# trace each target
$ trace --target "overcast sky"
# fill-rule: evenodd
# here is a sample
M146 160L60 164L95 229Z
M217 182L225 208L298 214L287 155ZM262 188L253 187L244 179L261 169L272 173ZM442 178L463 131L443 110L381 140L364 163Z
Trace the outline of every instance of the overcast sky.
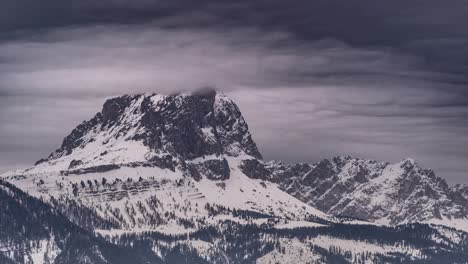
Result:
M283 160L287 162L314 161L339 155L346 155L395 162L410 156L425 167L432 168L450 183L468 183L468 30L468 2L461 0L396 0L392 1L366 0L236 0L167 1L157 0L1 0L0 9L0 171L29 166L58 147L64 137L78 124L98 112L106 98L127 93L156 92L164 93L213 86L229 95L238 103L265 158Z

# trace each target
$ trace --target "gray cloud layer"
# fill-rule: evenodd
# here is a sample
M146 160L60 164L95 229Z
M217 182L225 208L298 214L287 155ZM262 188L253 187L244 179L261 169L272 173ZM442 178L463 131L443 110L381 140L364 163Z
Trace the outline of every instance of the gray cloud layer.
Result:
M392 161L411 156L452 182L467 182L466 173L468 119L467 62L465 58L467 34L463 28L468 20L462 15L467 6L461 0L442 6L432 0L421 2L395 1L391 4L377 1L294 1L239 1L234 4L227 1L202 1L196 5L183 1L166 2L162 1L47 1L38 9L33 9L35 1L7 1L0 3L0 28L5 29L0 46L0 141L0 168L6 169L30 164L58 146L63 136L77 124L97 112L106 97L126 93L149 92L169 92L194 89L207 85L215 86L231 95L240 106L265 157L289 161L314 161L331 156L344 154ZM28 14L27 18L19 18L18 13Z

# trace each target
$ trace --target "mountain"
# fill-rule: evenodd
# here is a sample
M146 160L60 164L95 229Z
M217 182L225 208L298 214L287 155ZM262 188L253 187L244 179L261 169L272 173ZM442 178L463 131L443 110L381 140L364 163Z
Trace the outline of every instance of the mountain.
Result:
M44 164L51 169L68 170L118 164L124 166L138 166L142 163L173 169L177 167L190 167L188 163L195 162L199 159L211 160L217 170L212 170L210 176L225 178L226 163L218 158L223 155L234 157L245 155L260 159L261 156L249 132L248 127L236 105L225 96L217 94L212 89L192 94L185 94L173 96L151 95L122 96L106 101L101 112L95 115L91 120L84 122L75 128L64 140L61 147L54 152L46 159L39 160L37 164Z
M411 160L393 165L349 158L336 158L313 164L286 165L280 162L264 162L237 105L224 94L208 89L193 93L166 95L154 94L128 95L109 99L104 104L101 112L76 127L64 140L59 148L30 168L4 173L1 178L67 220L69 225L87 233L90 241L103 237L106 243L128 250L129 257L136 249L145 261L152 258L167 263L283 263L313 260L317 263L359 263L369 261L438 263L441 259L454 262L467 259L467 234L451 227L459 228L465 224L467 191L463 186L450 187L430 171L421 169ZM24 241L32 240L27 236L21 236ZM16 215L8 220L15 223Z
M313 165L303 164L298 164L291 166L285 165L280 162L261 163L261 168L266 170L271 180L278 183L282 189L304 202L326 213L337 216L346 216L385 225L395 225L414 222L422 222L442 224L468 231L468 187L459 185L451 187L441 178L437 177L433 170L421 168L413 159L406 159L395 164L347 157L338 157L331 159L326 159Z
M75 203L95 211L96 218L87 222L102 223L99 226L110 226L122 230L138 228L142 230L152 229L155 225L166 226L169 231L180 230L184 232L190 229L180 223L181 219L190 219L196 222L215 221L219 219L206 219L206 214L212 207L254 212L265 216L276 216L296 220L316 219L325 222L328 216L282 191L274 183L246 177L240 169L244 159L262 159L237 106L225 96L211 91L200 93L168 96L152 95L123 96L106 101L101 112L90 120L82 123L65 138L61 147L31 168L3 176L35 197L42 197L60 205ZM71 206L62 206L65 211ZM228 212L236 220L240 219Z

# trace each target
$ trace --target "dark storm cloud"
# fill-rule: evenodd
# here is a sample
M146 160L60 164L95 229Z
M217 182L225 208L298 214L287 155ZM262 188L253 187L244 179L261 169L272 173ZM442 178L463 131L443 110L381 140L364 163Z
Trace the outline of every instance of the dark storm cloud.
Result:
M314 161L334 155L348 154L362 157L393 161L412 156L452 182L466 182L468 96L466 87L468 72L467 45L468 5L465 1L453 0L449 4L434 0L419 1L315 0L206 1L102 0L46 0L41 2L29 0L7 0L0 3L0 122L0 167L7 168L27 165L50 152L73 126L96 113L105 97L126 93L188 90L208 85L219 87L233 97L240 106L249 123L255 138L266 157L289 161Z
M196 1L176 0L172 1L152 0L103 0L99 1L83 0L47 0L43 1L23 0L7 0L0 2L0 29L22 29L100 23L134 23L155 20L166 22L165 27L217 27L223 29L237 27L255 27L264 31L287 32L304 41L314 41L322 39L336 39L354 47L383 47L395 49L418 56L424 61L424 66L438 71L460 74L452 81L466 83L468 68L467 56L468 52L468 33L465 29L468 24L468 3L463 0L453 0L448 3L444 3L438 0L413 1L329 0L317 0L313 1L301 0L285 1L275 0L241 1L213 0Z

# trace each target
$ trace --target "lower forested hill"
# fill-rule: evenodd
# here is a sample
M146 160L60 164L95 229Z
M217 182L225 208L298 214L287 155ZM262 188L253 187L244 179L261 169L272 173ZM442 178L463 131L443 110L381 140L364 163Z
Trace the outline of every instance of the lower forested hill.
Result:
M29 196L10 184L0 181L0 263L74 263L78 264L85 263L106 263L121 264L134 263L138 264L157 263L163 262L150 252L143 254L132 249L114 245L78 227L48 205L37 199Z

